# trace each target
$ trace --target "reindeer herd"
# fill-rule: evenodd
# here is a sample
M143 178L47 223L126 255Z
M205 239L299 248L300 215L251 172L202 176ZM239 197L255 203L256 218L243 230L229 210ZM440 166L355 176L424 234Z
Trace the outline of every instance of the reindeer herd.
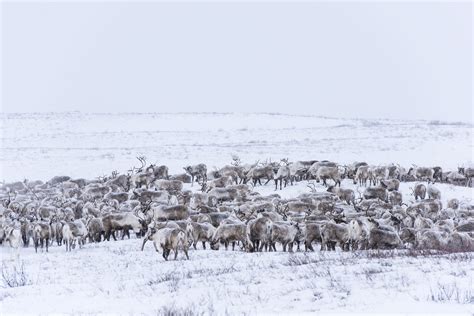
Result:
M147 165L145 157L137 157L142 166L131 169L127 174L114 173L94 179L73 179L68 176L57 176L48 181L27 181L2 184L0 191L0 242L14 249L29 246L32 241L36 251L47 251L51 245L63 246L69 252L88 243L130 238L130 230L142 241L142 251L149 240L166 261L173 249L175 260L180 249L189 260L188 247L218 250L220 246L248 252L263 251L314 251L313 245L319 244L321 252L339 249L346 250L410 248L449 251L474 251L474 206L452 199L445 206L441 201L441 191L433 184L443 182L459 185L473 186L474 168L463 168L446 172L440 167L413 167L406 169L398 165L372 166L364 162L342 165L329 161L302 161L290 162L288 158L275 162L244 164L236 156L229 165L209 171L205 164L186 166L182 174L169 175L168 166L151 164ZM309 191L293 198L284 199L276 193L264 197L253 189L258 185L266 185L273 180L276 192L296 182L306 181ZM414 201L404 201L399 188L400 182L413 181L412 193ZM321 182L327 189L317 192L314 182ZM358 187L356 191L342 185L351 182ZM184 190L184 183L190 183L194 190Z

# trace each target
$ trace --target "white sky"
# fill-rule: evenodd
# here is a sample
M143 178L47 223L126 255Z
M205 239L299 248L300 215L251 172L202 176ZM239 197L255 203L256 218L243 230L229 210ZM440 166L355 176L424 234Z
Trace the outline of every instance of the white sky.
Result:
M372 118L377 117L416 118L473 121L472 4L468 2L454 3L321 2L279 3L265 2L189 3L143 2L97 2L67 3L38 1L34 3L1 2L2 110L8 112L51 111L135 112L141 111L172 112L176 111L261 112L277 112Z

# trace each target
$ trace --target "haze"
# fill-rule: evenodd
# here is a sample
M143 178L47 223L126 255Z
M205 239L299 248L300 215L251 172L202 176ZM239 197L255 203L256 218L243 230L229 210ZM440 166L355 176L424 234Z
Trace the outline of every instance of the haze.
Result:
M40 2L32 3L2 2L2 85L2 112L33 112L78 110L88 112L276 112L346 117L455 120L473 122L472 81L472 6L470 2L453 3L315 2L285 3L258 2L200 3L129 2Z

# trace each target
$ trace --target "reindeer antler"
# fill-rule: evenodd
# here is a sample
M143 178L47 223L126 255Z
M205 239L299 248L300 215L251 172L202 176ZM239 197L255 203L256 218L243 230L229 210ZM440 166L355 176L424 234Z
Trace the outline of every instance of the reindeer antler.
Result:
M236 155L232 154L234 155L231 156L233 161L232 160L231 165L236 166L240 166L241 162L240 157Z
M312 191L310 192L315 193L317 192L315 183L313 182L309 182L307 185L307 187Z

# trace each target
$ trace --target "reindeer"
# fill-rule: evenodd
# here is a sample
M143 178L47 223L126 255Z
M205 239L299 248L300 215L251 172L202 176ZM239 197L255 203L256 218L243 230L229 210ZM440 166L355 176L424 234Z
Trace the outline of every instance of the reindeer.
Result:
M169 170L167 166L163 165L158 166L155 164L150 164L146 169L147 174L151 175L151 182L162 179L168 180L169 178Z
M196 165L184 167L183 168L187 174L188 173L191 177L191 184L193 185L195 178L199 183L200 181L203 183L207 182L207 167L205 164L201 163Z
M457 171L467 179L466 184L467 188L468 187L472 186L474 175L474 168L470 167L466 168L462 167L459 167Z
M319 183L321 179L323 180L323 184L324 186L328 186L326 182L328 179L332 179L335 183L335 186L339 185L340 188L341 182L341 177L339 173L339 169L336 167L320 166L322 167L319 167L315 174L317 183L318 181Z
M331 250L335 250L335 245L338 244L342 250L348 250L349 236L350 238L349 232L348 225L343 223L339 224L328 222L324 224L320 227L322 243L321 241L322 249Z
M271 241L273 222L267 217L262 217L249 221L248 226L248 232L249 238L252 244L252 251L262 251L263 247L268 251L269 246L271 246Z
M122 188L126 193L130 190L131 182L131 177L132 176L123 174L119 175L115 172L112 173L112 178L110 179L106 182L106 186L110 186L115 185L118 187Z
M253 186L256 186L257 182L262 186L261 179L266 177L267 181L263 184L266 185L272 178L273 180L275 176L275 172L274 167L272 164L267 164L261 167L257 166L256 166L250 169L246 175L246 179L249 179L253 181Z
M401 182L397 179L390 179L386 180L382 179L381 181L380 179L380 185L385 188L389 191L398 191L400 183Z
M139 234L146 230L146 224L145 220L131 213L121 213L117 214L109 214L103 217L102 219L105 235L105 239L109 242L111 234L113 238L116 241L115 231L125 229L132 228L135 233Z
M38 248L41 244L41 246L42 251L45 244L46 246L46 252L48 252L48 247L51 236L52 235L51 230L49 223L41 222L37 222L39 223L36 223L33 229L33 238L35 247L35 251L36 253Z
M419 197L422 201L423 200L425 199L427 190L425 185L421 183L417 183L414 188L410 188L412 195L414 195L416 201Z
M380 182L380 181L385 180L388 178L389 170L384 166L379 166L377 167L373 167L369 169L369 175L371 182L371 184L376 185Z
M388 200L388 196L387 191L384 187L378 186L376 187L370 187L366 188L363 194L364 199L379 199L385 202Z
M139 188L143 187L144 184L148 190L148 186L151 181L153 176L146 169L145 171L146 163L146 157L144 156L138 156L140 157L136 157L142 165L138 168L134 167L130 170L128 171L132 173L131 177L131 181L135 188Z
M428 192L428 198L431 199L436 199L440 200L441 198L441 191L437 188L432 185L428 185L427 194Z
M82 220L76 220L74 221L67 221L63 223L62 230L63 242L66 247L66 251L70 251L75 248L76 241L80 249L85 243L86 238L88 234L87 228L85 224Z
M230 223L232 224L221 223L217 228L212 238L211 245L211 249L215 250L219 250L219 242L223 242L227 251L230 242L232 242L232 250L234 251L236 241L240 241L244 248L247 248L248 244L247 229L247 225L243 223Z
M293 184L293 178L291 177L291 173L289 165L288 158L284 159L281 159L281 164L277 172L274 177L275 183L275 190L277 190L278 186L278 181L280 184L280 190L282 190L282 186L283 180L286 188L288 182L290 182L292 186Z
M358 180L360 186L364 185L365 186L367 185L367 181L369 177L369 166L367 165L362 165L357 168L353 183L356 184Z
M307 174L309 169L316 161L312 160L310 161L297 161L289 165L290 171L290 176L292 181L300 181L306 178L307 178Z
M196 250L197 248L197 244L200 240L202 243L203 249L206 249L206 242L207 242L211 243L212 239L212 237L214 234L216 230L216 228L209 223L202 223L192 222L191 225L192 225L191 240L193 244L194 249Z
M329 192L334 193L340 200L345 201L349 206L352 202L352 204L355 205L355 195L353 190L351 189L346 189L338 188L335 186L329 186L329 187L326 192Z
M181 229L177 228L169 228L167 227L159 229L152 228L150 236L148 239L152 240L156 251L158 252L158 246L162 247L162 255L166 262L172 249L175 253L174 260L178 259L177 258L178 252L179 247L181 247L187 259L189 260L188 249L188 243L187 236L186 232Z
M285 253L288 245L288 251L293 253L293 245L295 241L298 234L301 234L301 229L299 223L289 222L276 222L272 224L272 228L270 242L270 251L276 251L275 243L278 242L282 244L283 250Z
M416 180L434 181L434 171L432 168L422 167L418 167L414 165L413 166L413 167L409 169L408 174L409 176L413 176Z

